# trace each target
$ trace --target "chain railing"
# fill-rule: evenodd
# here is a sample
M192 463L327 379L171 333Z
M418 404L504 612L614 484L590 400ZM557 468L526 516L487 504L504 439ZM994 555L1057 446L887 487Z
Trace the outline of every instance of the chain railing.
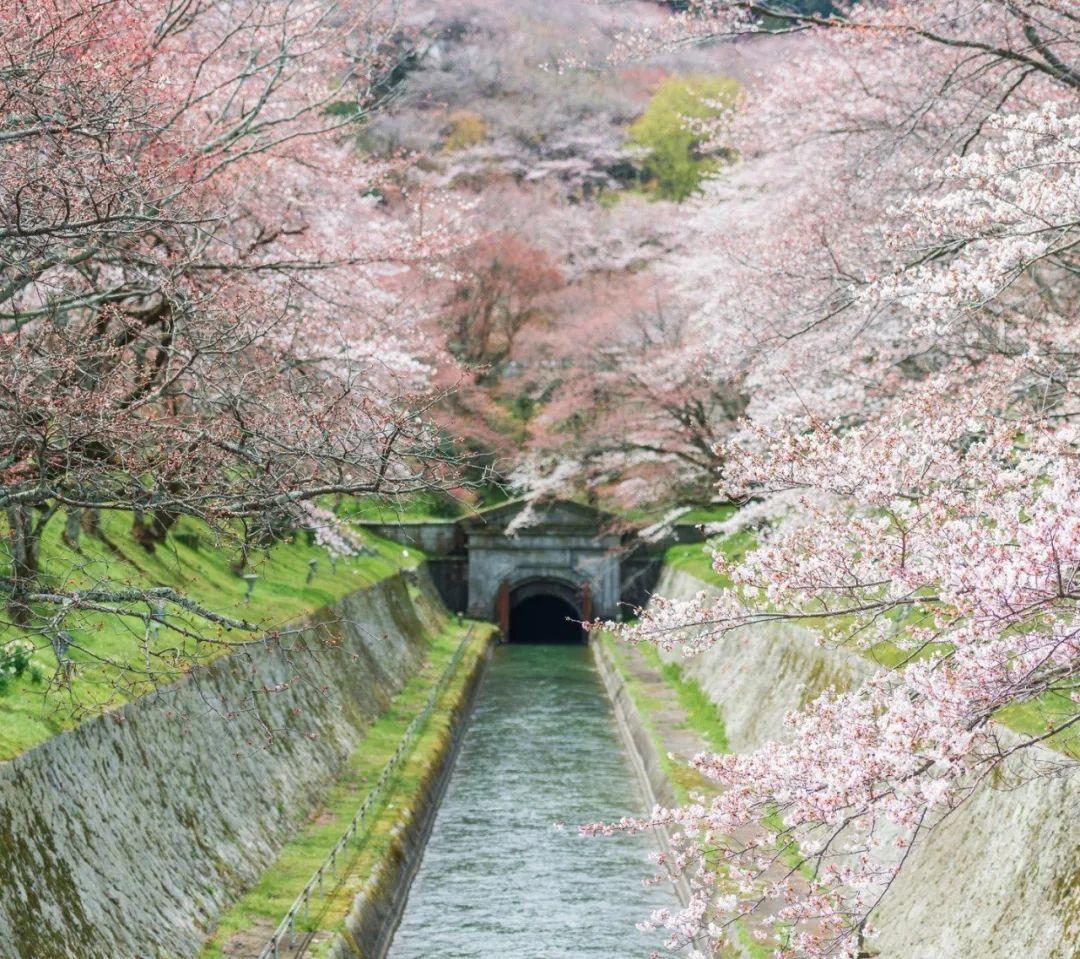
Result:
M310 940L310 934L299 938L297 928L298 921L302 916L304 925L310 924L310 908L313 895L321 891L325 878L335 870L338 859L347 849L350 843L363 834L363 827L368 816L377 809L389 783L403 761L408 757L411 747L435 709L448 684L456 672L473 634L472 627L455 651L436 684L431 691L423 708L411 721L373 786L363 801L345 830L295 899L267 943L259 954L257 959L280 959L283 947L288 953L288 959L298 959L305 953Z

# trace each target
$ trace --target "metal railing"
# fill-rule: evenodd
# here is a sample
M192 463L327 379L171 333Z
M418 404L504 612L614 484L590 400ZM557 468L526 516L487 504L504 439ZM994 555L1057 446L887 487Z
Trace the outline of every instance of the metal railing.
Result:
M294 900L269 940L258 955L258 959L280 959L283 946L287 950L289 959L298 959L306 950L314 930L305 930L302 937L298 935L297 922L302 915L305 926L309 924L312 895L321 891L325 878L335 870L338 859L354 839L362 835L365 820L378 806L392 777L409 754L414 741L422 730L456 671L473 634L471 626L468 632L452 656L436 684L432 689L423 708L411 721L377 779L337 842Z

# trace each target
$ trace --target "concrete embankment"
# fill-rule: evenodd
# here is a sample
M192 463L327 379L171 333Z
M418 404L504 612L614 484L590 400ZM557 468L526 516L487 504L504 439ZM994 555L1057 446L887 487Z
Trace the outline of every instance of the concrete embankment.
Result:
M1080 946L1080 775L1030 776L1033 766L1053 766L1057 756L1039 749L1037 763L1029 756L1007 764L999 776L982 784L967 803L937 825L913 851L874 918L882 933L872 944L884 959L1016 959L1078 959ZM722 714L731 750L743 752L784 734L783 718L828 687L849 688L869 677L874 665L856 654L817 647L806 631L770 625L727 635L706 653L681 661L685 675L695 680ZM684 599L713 588L678 570L666 570L656 591L661 596Z
M324 792L369 725L421 664L429 637L441 627L445 613L422 577L413 588L401 574L349 596L313 618L310 626L288 640L250 644L176 684L53 738L0 768L0 955L6 959L178 957L195 955L215 917L270 864Z

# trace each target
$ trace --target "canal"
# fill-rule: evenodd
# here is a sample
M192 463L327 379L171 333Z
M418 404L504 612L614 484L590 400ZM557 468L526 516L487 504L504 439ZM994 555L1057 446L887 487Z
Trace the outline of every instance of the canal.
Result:
M389 955L390 959L553 959L560 957L602 957L616 959L645 956L660 944L659 933L642 933L634 927L655 908L676 906L670 886L643 888L640 878L651 873L655 839L647 835L585 840L576 833L579 824L644 812L645 803L621 741L611 707L586 645L509 644L496 648Z

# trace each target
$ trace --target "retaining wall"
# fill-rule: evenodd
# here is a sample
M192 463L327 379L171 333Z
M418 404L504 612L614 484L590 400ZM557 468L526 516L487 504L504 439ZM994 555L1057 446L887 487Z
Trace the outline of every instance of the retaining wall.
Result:
M599 639L594 637L589 643L600 676L612 705L618 727L632 765L650 810L657 805L672 807L676 801L673 787L664 770L663 761L628 688L618 668ZM681 877L675 884L675 890L683 907L689 903L691 890L687 880ZM671 856L673 852L669 830L657 829L657 838L665 853Z
M461 551L464 547L464 535L460 524L456 520L449 519L442 521L407 521L384 523L361 523L361 525L377 536L419 549L429 557L440 557Z
M195 955L214 916L272 862L360 740L368 721L383 710L423 658L427 637L440 626L444 612L428 583L411 593L404 573L349 596L313 618L310 628L286 644L254 643L167 688L60 735L0 767L0 957L7 959L169 959Z
M1017 760L992 782L985 782L962 808L932 829L925 842L916 846L874 918L882 933L872 944L884 959L1009 959L1078 959L1080 955L1080 775L1031 778L1032 760ZM848 689L872 673L872 664L855 654L817 647L804 630L772 624L731 634L705 653L679 661L721 711L731 748L741 753L784 734L783 717L831 685ZM667 568L655 592L662 596L687 599L701 591L716 592L687 573ZM1039 749L1035 758L1052 762L1054 754Z

